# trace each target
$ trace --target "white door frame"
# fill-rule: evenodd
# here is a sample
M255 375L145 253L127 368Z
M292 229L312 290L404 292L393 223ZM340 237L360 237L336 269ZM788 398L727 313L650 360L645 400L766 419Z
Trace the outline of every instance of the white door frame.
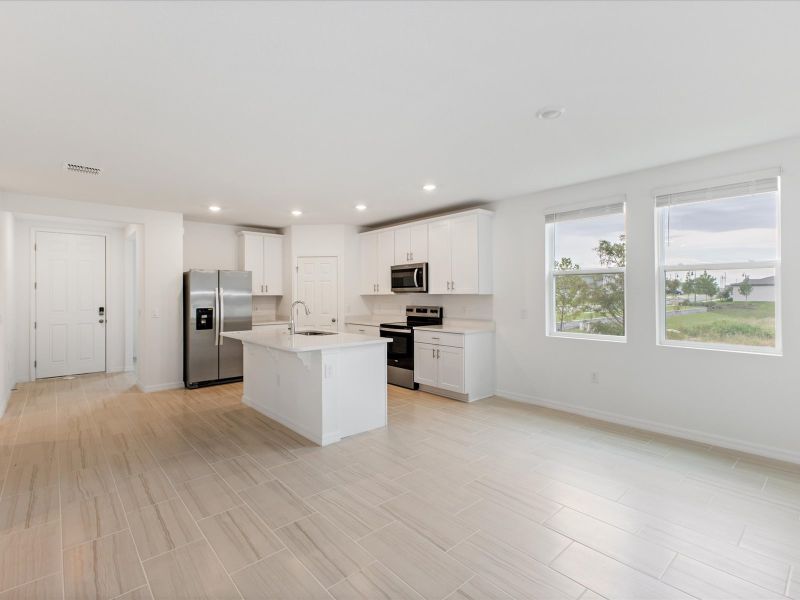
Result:
M85 230L78 230L49 227L31 227L30 240L30 284L31 288L29 318L29 381L36 381L36 331L35 327L37 291L36 286L36 240L38 232L47 233L82 235L92 235L104 238L105 258L105 268L104 299L106 327L104 327L104 368L103 372L107 372L108 364L107 354L108 350L108 329L107 324L109 312L107 286L110 279L110 254L108 233Z
M341 256L333 254L328 254L324 255L299 255L295 257L295 263L293 266L293 273L292 280L293 286L292 301L297 300L298 296L299 264L301 259L332 258L336 260L337 264L336 272L337 276L337 281L336 292L337 298L336 331L342 331L344 326L341 316L341 300L342 296L341 291L342 280L341 267Z

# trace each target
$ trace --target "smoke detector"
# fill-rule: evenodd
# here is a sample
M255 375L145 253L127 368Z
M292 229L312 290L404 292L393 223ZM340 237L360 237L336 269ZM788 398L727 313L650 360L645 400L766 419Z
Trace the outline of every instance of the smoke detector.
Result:
M92 175L100 175L102 171L100 168L82 165L74 163L66 162L64 164L64 169L67 171L81 174Z

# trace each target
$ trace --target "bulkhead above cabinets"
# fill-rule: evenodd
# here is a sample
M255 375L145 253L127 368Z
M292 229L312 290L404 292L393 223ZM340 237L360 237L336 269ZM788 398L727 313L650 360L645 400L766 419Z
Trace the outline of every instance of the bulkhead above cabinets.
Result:
M482 209L474 209L468 211L375 230L361 234L361 295L378 295L391 294L391 266L396 265L428 262L428 291L432 294L492 294L492 230L493 212Z
M271 234L243 231L238 233L239 239L238 265L239 269L252 272L252 295L260 295L278 296L283 295L283 236L278 234Z

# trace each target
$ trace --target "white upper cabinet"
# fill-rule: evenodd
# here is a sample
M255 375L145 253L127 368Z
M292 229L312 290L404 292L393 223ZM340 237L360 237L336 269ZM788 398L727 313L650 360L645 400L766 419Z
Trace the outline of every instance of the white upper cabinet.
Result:
M252 272L252 294L257 295L283 295L283 236L275 234L264 234L252 232L239 232L239 269Z
M377 294L377 270L378 258L377 233L368 233L360 235L361 271L361 295L370 295Z
M391 294L391 267L394 263L394 249L395 239L393 230L385 231L380 231L361 234L361 295L368 295Z
M430 222L429 227L429 249L428 253L429 271L429 293L442 294L492 294L492 229L491 214L482 211Z
M432 294L492 294L492 213L480 208L446 217L429 219L423 222L389 228L361 234L361 293L365 295L391 294L391 265L428 262L428 291Z
M428 224L421 224L401 227L394 230L394 236L395 249L394 264L398 265L416 263L427 262L428 258Z
M429 293L436 294L449 294L452 271L451 229L449 220L441 220L429 224L428 269L428 285Z

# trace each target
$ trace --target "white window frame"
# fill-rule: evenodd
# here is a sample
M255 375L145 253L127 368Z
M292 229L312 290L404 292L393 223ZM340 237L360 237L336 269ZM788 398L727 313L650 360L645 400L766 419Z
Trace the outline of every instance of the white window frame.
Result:
M545 222L545 238L546 242L545 295L546 318L545 333L547 337L622 343L627 343L628 323L628 283L627 270L628 233L627 204L625 195L620 195L588 203L555 207L545 210L545 215L555 215L596 208L597 209L622 204L623 230L626 242L626 267L616 267L581 269L565 271L555 269L555 222L551 223ZM615 274L623 274L624 306L625 317L624 328L625 333L620 336L582 332L568 333L557 330L556 323L555 278L559 275L582 275Z
M781 181L779 169L757 172L679 186L653 191L656 252L657 340L659 346L775 356L782 356L781 295L781 194ZM656 198L665 194L704 188L710 188L755 180L764 177L777 177L776 232L777 251L775 260L761 261L714 263L701 263L665 265L666 253L667 210L656 205ZM775 285L775 347L740 345L666 339L666 292L665 287L666 277L668 273L694 271L745 270L750 269L774 269Z

